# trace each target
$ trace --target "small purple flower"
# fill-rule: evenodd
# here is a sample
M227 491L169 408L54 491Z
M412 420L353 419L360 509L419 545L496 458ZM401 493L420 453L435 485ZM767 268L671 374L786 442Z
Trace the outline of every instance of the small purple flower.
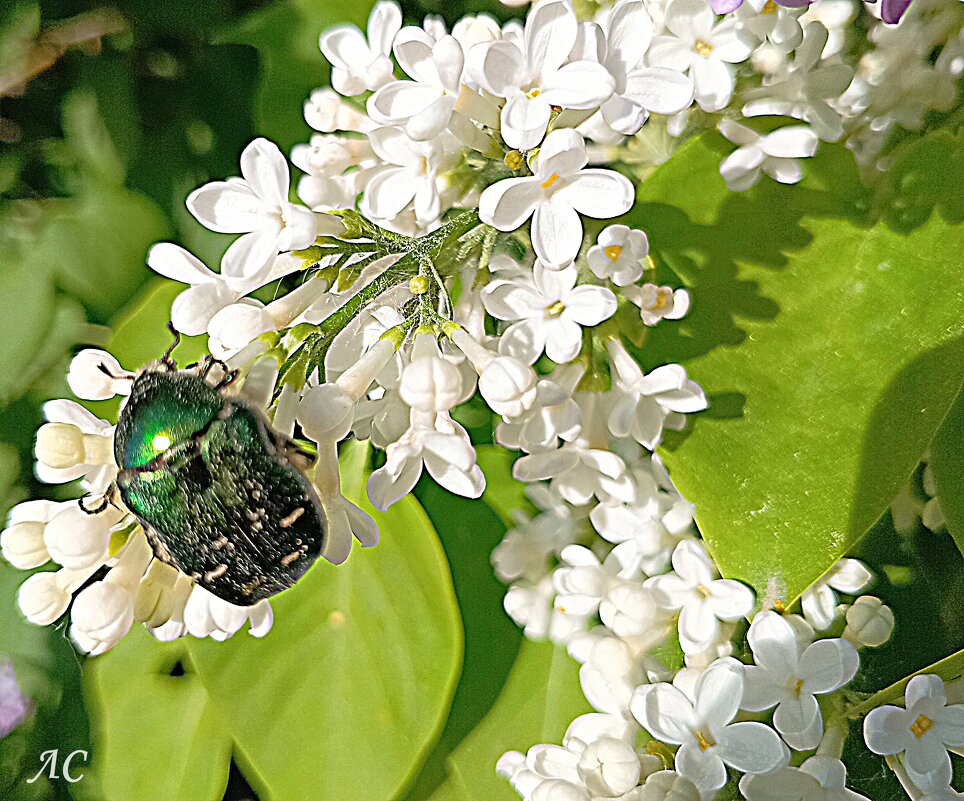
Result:
M716 14L726 14L736 10L743 4L744 0L706 0ZM814 0L772 0L775 5L787 8L803 8L811 4ZM750 3L759 11L764 10L769 3L756 1ZM772 5L769 10L774 10Z
M898 23L913 0L882 0L881 9L881 17L884 22L890 24L894 24Z
M6 737L12 730L25 720L30 710L30 702L22 693L16 679L12 663L8 659L0 660L0 738Z

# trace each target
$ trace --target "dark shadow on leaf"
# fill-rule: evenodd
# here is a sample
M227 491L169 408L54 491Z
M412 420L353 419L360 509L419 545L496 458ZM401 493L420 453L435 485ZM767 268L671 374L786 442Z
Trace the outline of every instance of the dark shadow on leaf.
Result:
M260 801L259 797L249 783L245 777L233 756L232 757L229 770L227 785L222 801Z
M495 513L484 503L452 495L424 476L414 491L438 533L450 565L464 629L465 645L462 675L454 696L449 718L437 744L425 763L412 789L405 795L406 801L418 801L429 798L446 777L445 759L485 716L504 687L521 645L521 633L504 612L502 605L506 587L494 576L489 555L505 534L505 527Z
M896 496L902 482L911 475L923 453L895 453L892 433L900 428L904 442L929 442L956 398L964 380L964 337L959 337L921 354L900 370L876 400L865 434L847 533L851 541L861 538L885 511L891 499ZM899 472L891 467L896 459L903 459L905 469ZM902 475L897 482L887 480L894 475ZM871 519L865 517L871 509L875 510ZM926 406L922 407L921 398L926 398Z
M688 415L685 428L681 431L665 430L661 444L661 449L672 452L676 450L702 421L706 419L721 420L734 420L743 418L746 397L742 392L713 392L707 395L708 408L698 415Z

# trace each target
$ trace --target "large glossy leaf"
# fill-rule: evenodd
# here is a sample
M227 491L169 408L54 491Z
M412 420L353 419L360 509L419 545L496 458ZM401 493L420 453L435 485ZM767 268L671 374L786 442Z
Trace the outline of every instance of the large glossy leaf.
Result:
M928 464L933 472L939 500L949 531L960 551L964 554L964 391L957 399L937 433L931 445Z
M681 441L670 442L667 461L682 492L697 505L697 520L723 573L752 583L761 595L770 587L789 601L827 570L881 515L926 448L960 388L964 369L964 292L960 292L960 230L936 216L897 232L884 223L865 226L851 161L845 151L831 148L810 166L814 176L800 187L782 187L768 182L745 194L728 193L717 172L723 141L714 135L690 143L643 185L631 220L649 234L657 261L669 266L695 291L691 315L675 328L669 324L657 329L648 346L651 359L683 361L710 396L711 409L699 417Z
M512 801L519 798L507 781L495 773L496 761L508 750L525 751L536 743L559 743L569 725L576 717L591 710L582 693L578 678L578 665L561 647L525 640L501 694L489 713L448 758L446 780L429 795L413 796L411 800L429 798L433 801L456 801L482 799L489 801Z

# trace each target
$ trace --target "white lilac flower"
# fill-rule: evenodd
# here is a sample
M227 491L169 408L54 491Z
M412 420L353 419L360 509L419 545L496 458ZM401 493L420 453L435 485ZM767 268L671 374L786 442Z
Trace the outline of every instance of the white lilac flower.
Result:
M321 35L319 44L322 52L332 65L331 85L342 95L351 96L375 90L393 79L393 67L390 57L393 42L402 25L402 16L399 6L394 2L383 1L373 7L368 20L367 37L354 25L343 25L328 29Z
M695 100L704 111L719 111L729 103L734 89L734 74L730 65L744 61L750 55L755 41L740 29L735 18L730 17L718 22L710 6L703 0L673 0L667 8L664 22L667 33L655 37L648 53L648 60L650 64L685 72L692 78L695 89Z
M542 744L531 747L526 756L526 767L543 782L532 790L532 801L559 799L584 799L619 796L635 787L640 779L640 758L628 740L635 734L635 725L621 718L597 713L590 713L577 718L569 725L561 746Z
M799 767L786 767L768 775L746 775L740 779L739 790L748 801L840 801L871 801L865 796L846 788L846 768L840 760L826 755L815 755L803 762Z
M645 65L644 57L652 41L653 25L645 4L639 0L620 0L608 15L605 34L598 37L598 59L611 75L614 82L613 95L600 106L600 115L605 124L617 134L630 135L637 133L648 117L650 112L667 115L674 114L688 107L693 101L693 84L691 79L676 70Z
M510 355L500 355L489 351L463 329L459 327L451 333L451 342L463 353L478 375L478 385L479 393L493 411L507 419L519 417L532 408L537 396L537 376L529 365Z
M411 360L403 370L399 390L401 399L411 407L421 412L447 412L461 400L463 395L461 375L458 368L449 360L443 358L434 335L426 334L418 334L415 339L411 354Z
M270 630L273 624L273 612L270 603L265 599L250 607L242 607L234 605L215 596L198 585L194 585L184 610L184 624L188 633L199 638L209 637L218 641L224 641L239 631L244 625L249 623L249 634L259 638L265 636Z
M131 389L133 374L123 369L113 355L99 349L83 349L74 356L68 369L67 382L73 393L79 398L87 400L106 400L119 395L129 395Z
M824 59L828 59L840 52L846 44L848 27L858 13L860 4L854 0L814 0L805 10L799 21L802 26L806 26L813 22L820 22L828 31L828 39L820 56Z
M582 663L579 674L581 687L586 698L597 711L630 719L629 701L636 687L645 684L647 680L643 657L624 639L613 635L603 628L604 633L590 632L576 632L569 641L568 650L571 656Z
M547 135L533 164L534 176L509 178L491 185L483 191L479 201L479 214L482 221L502 231L514 231L532 216L531 237L536 256L551 268L563 268L575 258L581 245L583 230L580 213L593 218L607 219L625 213L632 205L635 194L633 183L616 171L601 169L585 169L588 159L583 138L573 129L556 129Z
M840 559L829 572L811 586L803 593L801 601L803 614L807 621L814 629L821 631L830 628L837 614L838 598L834 590L854 595L863 590L871 582L872 574L858 559Z
M650 283L646 283L640 286L632 286L624 287L621 294L629 300L640 309L640 317L645 326L654 326L662 319L676 320L682 318L688 313L690 305L689 293L684 289L673 289L668 286L659 286Z
M835 100L849 87L854 75L853 68L843 63L820 64L821 54L827 42L828 34L826 28L817 21L806 26L802 43L795 51L793 61L782 71L764 82L764 87L748 91L749 100L742 109L744 116L775 115L789 116L809 122L820 139L830 142L836 141L843 136L844 130L840 115L831 107L830 102Z
M787 764L790 753L774 730L759 722L732 722L740 706L744 688L743 666L734 659L727 657L712 663L696 680L691 698L676 686L665 683L641 686L635 692L630 705L634 716L654 737L666 743L680 746L675 755L675 766L679 774L690 780L707 797L727 783L727 766L744 773L761 774L772 772Z
M424 467L441 486L458 495L474 498L481 496L486 480L477 465L475 451L464 428L444 413L425 413L412 409L410 427L401 438L389 445L386 451L386 464L371 474L368 483L368 492L373 504L383 511L412 491Z
M582 345L582 328L595 326L615 313L617 304L614 294L608 288L592 285L577 285L578 272L573 264L560 270L551 269L537 260L530 276L497 278L488 284L482 294L482 301L489 315L512 323L501 335L499 347L501 351L533 364L544 351L557 364L570 363L578 354Z
M372 147L384 164L374 169L369 179L362 202L362 211L375 219L382 220L392 219L411 205L419 225L428 226L439 218L442 211L439 178L453 150L451 136L442 134L430 141L418 142L411 139L399 128L383 127L372 131L369 136Z
M860 647L877 647L888 641L894 629L895 621L893 611L876 596L859 596L845 612L846 625L841 637Z
M735 14L741 30L748 32L761 42L773 47L778 53L783 54L793 51L802 41L803 31L799 19L803 9L779 6L775 7L767 0L753 0L742 4Z
M381 124L402 126L407 136L418 141L433 139L447 128L459 93L464 60L462 45L453 36L443 36L437 42L419 27L404 27L396 37L392 49L400 67L413 80L389 82L368 99L367 108L372 119Z
M647 236L643 231L620 224L607 226L599 233L596 244L588 249L586 256L590 268L597 277L610 280L616 285L622 287L636 282L643 275L643 266L649 252L649 244Z
M552 510L542 513L528 520L521 512L517 512L516 526L507 532L500 543L492 551L491 560L496 576L504 582L512 582L521 578L535 584L549 572L550 561L575 539L575 529L571 516Z
M522 42L510 39L476 45L469 58L474 79L490 94L507 100L501 112L501 134L508 147L525 150L536 147L543 138L550 120L552 105L567 109L594 109L611 95L614 84L613 79L602 65L590 60L566 62L576 42L578 23L572 7L566 2L543 2L527 15Z
M672 551L680 538L692 529L693 506L677 494L664 491L658 488L652 474L642 470L634 470L633 476L637 487L635 500L631 503L613 504L599 503L590 514L590 521L598 534L604 539L615 544L614 552L618 551L622 562L650 575L661 572L668 566Z
M609 429L617 438L630 436L647 449L654 450L660 441L664 428L679 430L685 425L685 414L703 410L708 406L701 388L687 377L685 369L679 365L662 365L646 375L618 339L610 339L607 346L614 370L618 398L609 417Z
M604 502L631 502L635 497L635 486L623 460L616 454L609 451L590 447L589 442L581 437L556 450L533 453L519 459L513 466L513 477L524 482L550 480L550 487L555 493L573 505L579 506L587 504L594 496Z
M65 505L51 501L39 499L27 501L16 505L9 512L6 527L0 534L0 547L3 559L18 569L27 570L44 565L50 558L44 540L45 526ZM70 500L71 506L76 503Z
M158 274L190 286L175 298L171 308L171 322L177 331L189 336L204 334L212 317L219 311L236 302L247 292L255 288L257 283L242 278L222 276L213 272L191 253L175 244L166 242L155 244L148 253L147 265Z
M669 610L680 610L680 615L678 624L680 643L684 653L704 650L720 639L721 622L732 622L748 615L753 607L753 592L738 581L719 578L715 566L699 542L692 540L683 540L675 548L672 558L673 572L647 579L646 586L652 590L656 603Z
M776 706L773 721L776 729L791 748L802 751L818 747L823 733L823 722L816 695L834 692L849 683L859 667L859 658L853 645L844 639L823 639L812 643L801 639L789 622L776 612L763 611L755 617L746 637L752 650L755 664L745 669L746 680L742 708L755 712Z
M277 253L307 247L314 242L319 226L315 213L288 200L290 178L288 164L277 146L265 139L259 138L252 141L242 152L240 162L242 177L209 183L193 191L187 199L188 210L208 229L222 233L242 234L225 252L222 262L222 274L225 278L246 279L257 283L270 269Z
M375 126L369 117L352 104L345 102L339 94L330 88L321 88L313 91L304 105L304 117L309 126L318 131L325 133L331 133L337 131L348 131L366 133Z
M784 184L798 183L803 178L803 171L798 159L812 157L817 149L820 140L809 126L786 126L766 134L760 134L736 122L725 119L720 121L718 128L724 137L740 147L723 160L719 170L731 191L742 191L754 185L763 173Z
M669 770L663 770L651 773L640 787L621 798L620 801L700 801L701 795L696 785L688 779L675 771Z
M536 399L529 410L507 421L503 419L496 428L495 441L504 447L529 453L556 449L562 442L572 442L578 437L581 430L581 413L578 405L571 395L583 371L580 365L567 365L556 369L551 377L541 378L536 385Z
M35 452L36 459L35 472L37 478L46 483L65 483L82 477L86 489L93 495L100 496L107 490L116 473L113 455L113 426L105 420L98 418L82 406L70 400L56 399L43 404L43 412L48 422L38 430Z
M503 600L503 605L506 612L515 623L523 628L526 637L533 640L549 639L555 643L566 643L574 633L585 628L587 619L561 613L555 607L553 603L555 592L552 575L543 577L537 584L518 582L509 587Z
M880 755L903 754L903 764L911 781L922 790L935 790L949 785L952 773L952 765L947 749L964 747L964 704L947 704L944 683L939 676L926 674L916 676L909 681L905 693L905 708L888 705L876 708L867 715L864 722L864 737L869 750Z

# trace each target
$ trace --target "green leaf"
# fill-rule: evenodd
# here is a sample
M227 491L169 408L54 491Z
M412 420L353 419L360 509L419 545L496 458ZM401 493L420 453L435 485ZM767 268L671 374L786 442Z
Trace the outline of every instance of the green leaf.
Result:
M536 743L560 743L570 723L579 715L592 711L582 693L578 678L578 665L562 647L525 640L501 694L489 713L448 759L446 780L429 796L413 795L407 801L426 798L436 801L453 801L457 799L484 799L488 801L518 801L518 797L508 782L495 773L496 762L506 750L524 751Z
M323 30L335 24L354 23L363 27L372 3L368 1L338 4L325 0L297 0L287 3L275 4L252 13L222 36L220 41L251 45L257 49L261 65L261 78L255 98L255 123L259 134L276 142L286 153L295 143L307 141L311 131L303 119L302 107L313 89L327 85L330 69L319 48L319 36Z
M25 387L24 376L29 373L36 354L41 348L49 330L48 326L55 307L55 293L51 280L52 270L45 262L38 260L21 260L4 258L0 263L0 270L6 290L0 294L0 318L3 336L0 336L0 364L4 365L0 377L0 407L19 395Z
M155 641L139 624L109 655L88 660L85 672L87 696L94 728L92 775L84 778L95 781L104 801L150 800L180 801L218 801L226 788L232 745L231 733L196 672L191 667L185 642L162 644ZM184 675L170 675L178 663L184 670Z
M937 496L946 521L948 530L963 555L964 553L964 392L962 392L947 415L931 444L928 465L932 471L937 489Z
M686 361L689 372L709 395L711 409L694 419L684 437L668 441L667 463L682 493L696 504L698 523L723 573L751 583L762 596L772 578L790 602L852 546L884 512L902 482L910 475L959 390L964 372L964 294L958 291L960 232L935 215L914 229L899 234L883 224L863 226L862 195L854 189L852 158L841 148L829 148L813 162L811 179L801 186L783 187L767 181L746 194L728 193L718 173L723 141L715 134L687 144L644 185L630 221L648 232L657 261L666 263L694 290L694 310L681 324L658 326L644 352L650 361Z

